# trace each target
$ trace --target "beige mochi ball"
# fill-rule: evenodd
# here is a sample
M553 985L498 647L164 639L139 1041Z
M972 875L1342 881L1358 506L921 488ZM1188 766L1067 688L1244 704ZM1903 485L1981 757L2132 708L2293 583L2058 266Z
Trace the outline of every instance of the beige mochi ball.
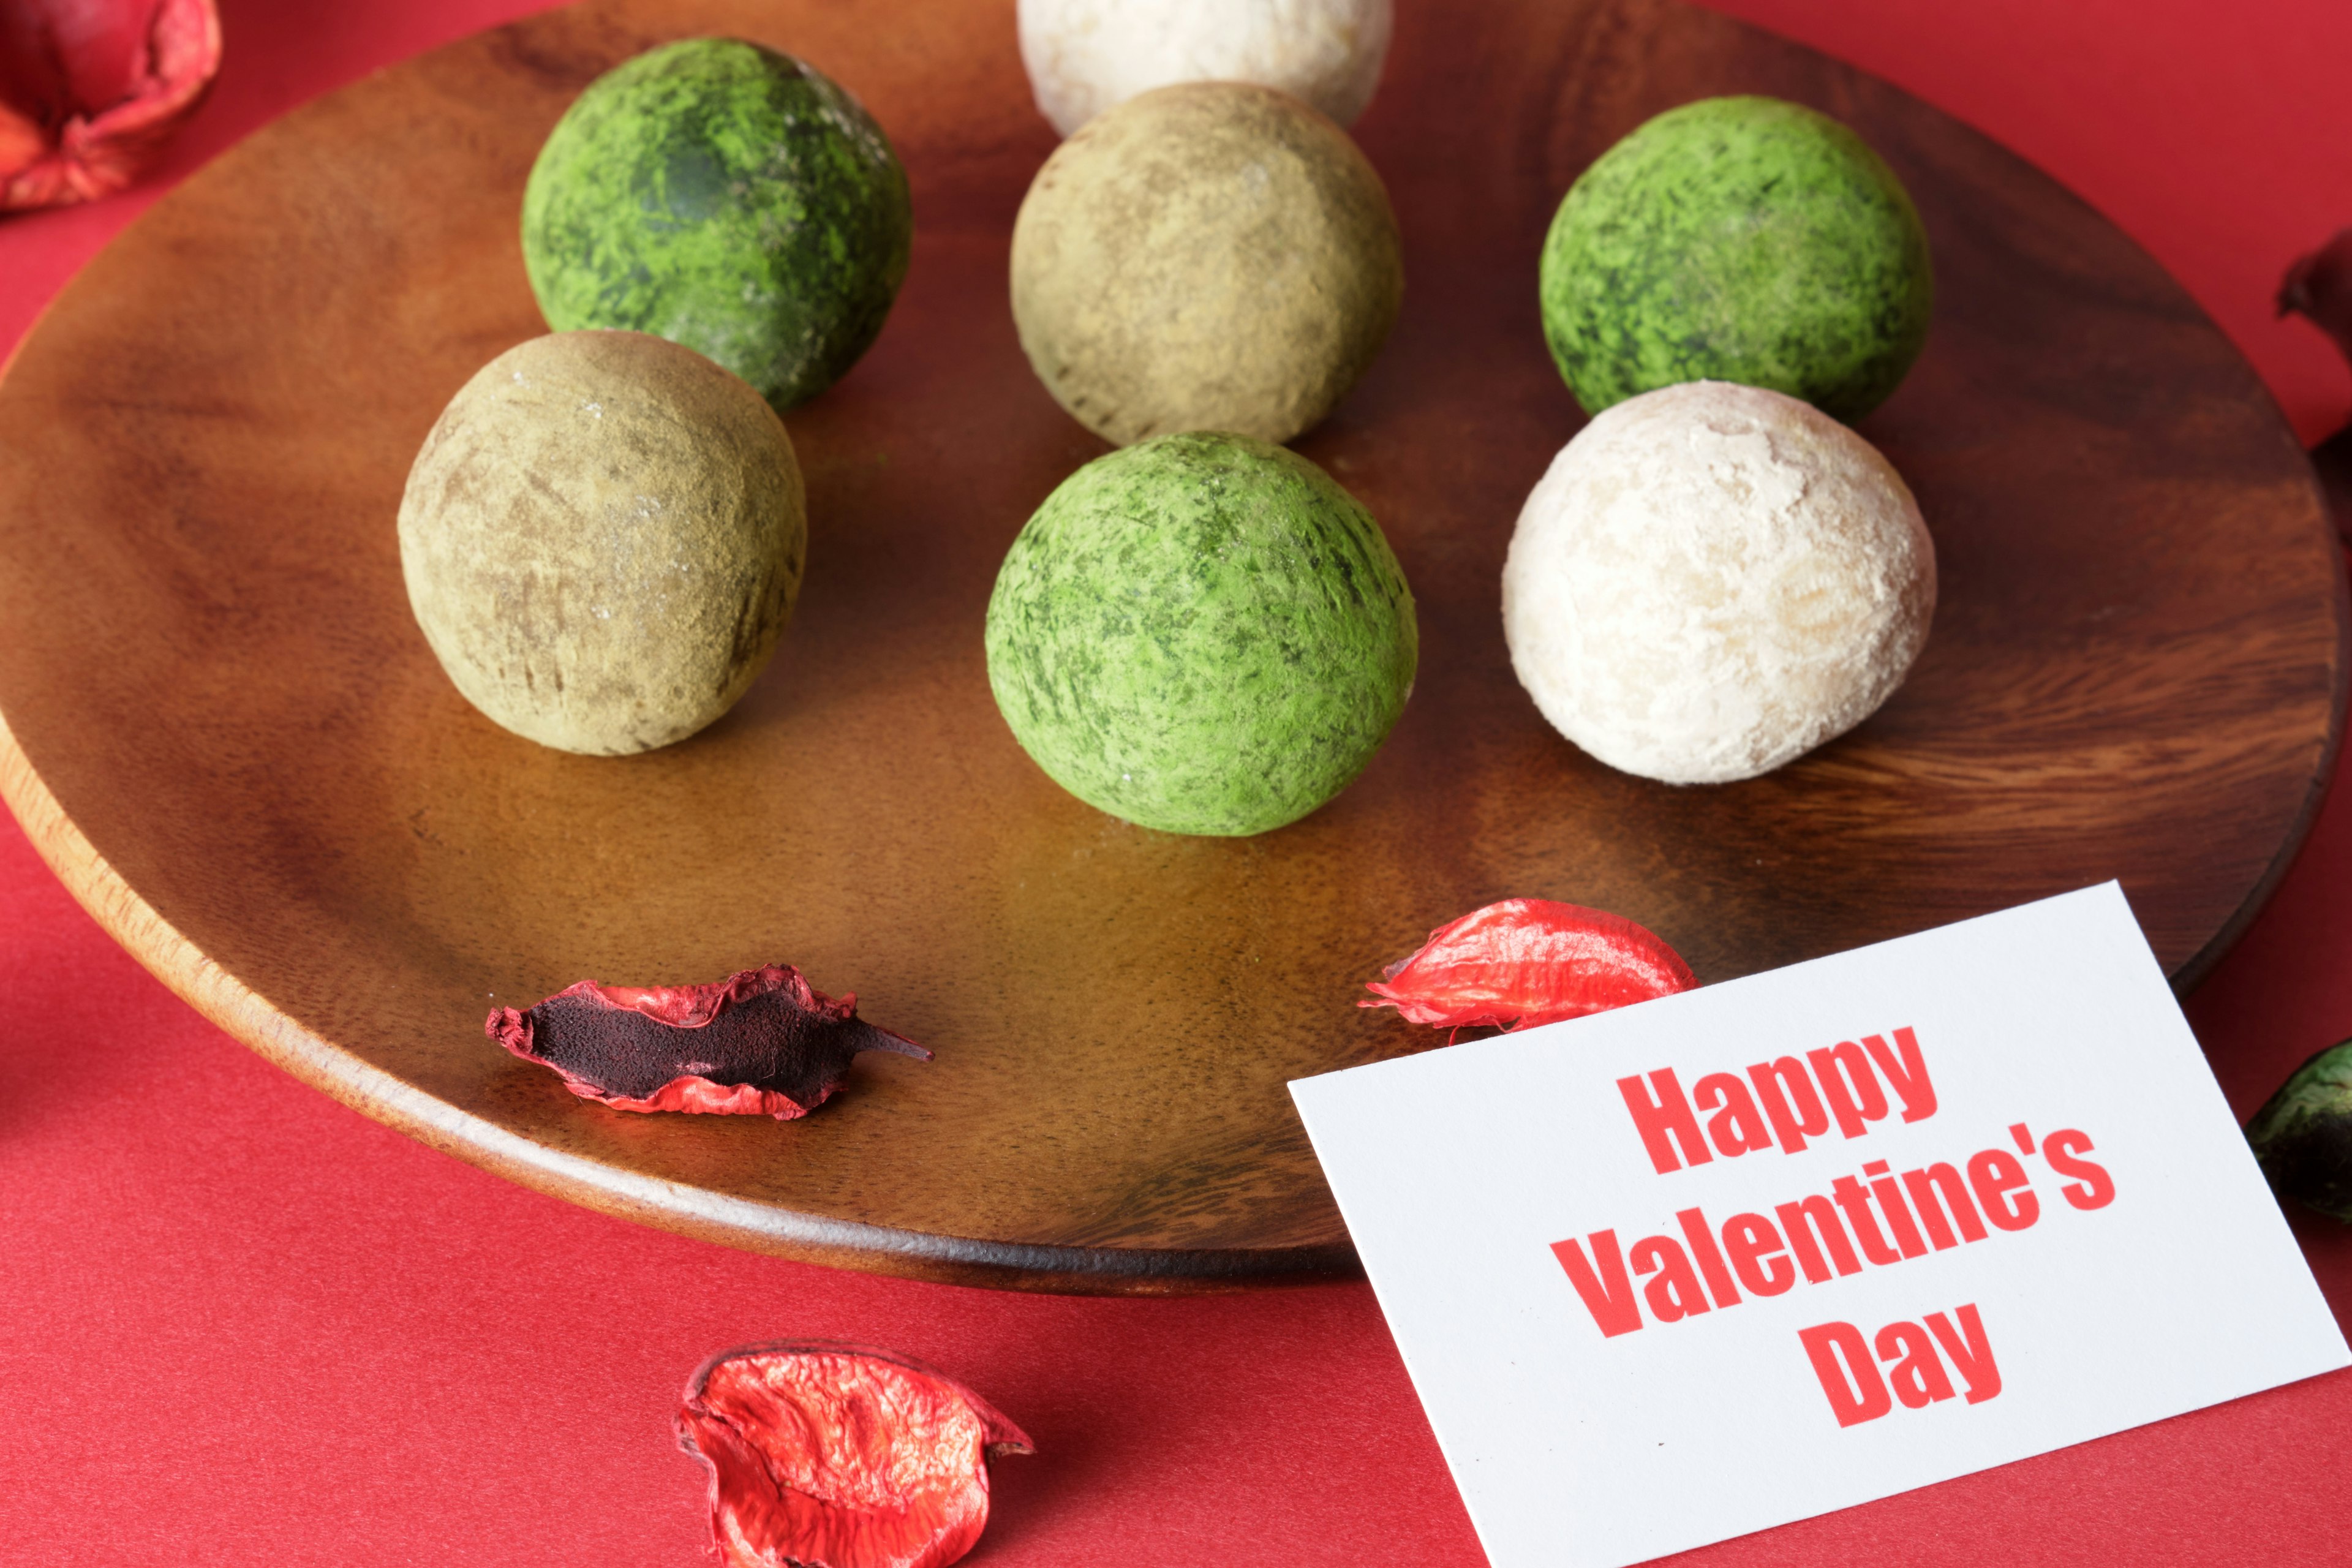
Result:
M412 607L430 646L461 694L508 731L562 751L609 755L638 752L677 742L715 721L748 689L767 660L795 602L805 552L803 479L783 424L756 390L697 353L656 336L584 330L532 339L493 359L456 395L427 437L410 471L398 518L402 563Z
M1619 770L1671 783L1723 783L1764 773L1859 724L1896 689L1926 640L1937 597L1933 547L1914 498L1892 465L1868 442L1804 402L1773 392L1713 381L1666 386L1617 404L1593 419L1559 454L1526 502L1510 545L1503 579L1504 629L1517 674L1546 718L1576 745Z
M1391 0L1018 0L1020 48L1040 110L1066 137L1093 117L1148 89L1191 80L1234 80L1274 88L1300 100L1343 126L1354 123L1376 88L1392 30Z
M1402 248L1382 183L1350 139L1327 118L1273 89L1217 81L1166 87L1131 100L1091 121L1054 153L1034 181L1013 226L1011 275L1013 314L1027 359L1057 402L1088 427L1120 446L1181 430L1223 430L1280 444L1317 423L1371 363L1394 321L1402 293Z

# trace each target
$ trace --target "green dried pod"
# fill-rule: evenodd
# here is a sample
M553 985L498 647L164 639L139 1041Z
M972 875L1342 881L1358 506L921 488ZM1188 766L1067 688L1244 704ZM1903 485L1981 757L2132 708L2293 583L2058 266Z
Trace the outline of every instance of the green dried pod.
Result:
M2319 1052L2297 1068L2249 1122L2245 1133L2274 1191L2338 1220L2352 1224L2352 1039Z

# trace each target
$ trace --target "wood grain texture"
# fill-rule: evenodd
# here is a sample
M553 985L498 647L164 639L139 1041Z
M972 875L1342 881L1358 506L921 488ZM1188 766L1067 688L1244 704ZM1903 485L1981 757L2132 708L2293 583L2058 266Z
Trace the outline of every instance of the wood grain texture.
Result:
M1491 0L1473 14L1408 5L1381 93L1357 134L1389 184L1406 239L1405 312L1370 378L1300 443L1385 525L1422 605L1420 689L1370 773L1324 812L1258 840L1194 841L1126 827L1060 793L1016 749L989 700L980 629L996 562L1049 489L1103 447L1058 411L1022 362L1004 295L1010 220L1052 141L1021 76L1009 0L940 0L908 26L824 1L593 4L483 36L355 85L259 133L155 206L60 297L0 384L0 787L66 882L131 952L226 1027L326 1091L465 1159L606 1211L735 1245L863 1268L1021 1288L1160 1292L1308 1279L1353 1268L1352 1252L1283 1089L1288 1078L1422 1047L1434 1037L1352 1005L1360 984L1444 921L1497 896L1542 895L1612 908L1660 931L1713 982L2120 875L2168 971L2189 984L2252 915L2314 812L2341 724L2347 620L2338 561L2305 460L2249 368L2155 264L2075 200L1966 129L1860 74L1710 15L1643 0ZM443 404L479 364L541 328L520 264L516 204L538 142L586 80L656 39L710 31L758 37L808 58L860 94L895 139L913 179L919 236L908 285L881 342L847 380L788 420L810 481L810 575L776 662L735 713L684 745L617 761L544 752L479 718L444 679L405 609L392 522L409 459ZM1502 556L1523 495L1581 420L1541 345L1534 262L1552 206L1590 159L1654 111L1727 90L1785 95L1849 121L1886 156L1917 197L1938 259L1937 328L1910 382L1862 426L1914 483L1937 542L1944 593L1929 648L1898 697L1855 733L1763 780L1679 789L1612 773L1552 734L1512 679L1496 613ZM862 1060L844 1094L808 1121L624 1115L584 1103L482 1038L482 1016L588 976L631 984L704 980L782 960L940 1056Z

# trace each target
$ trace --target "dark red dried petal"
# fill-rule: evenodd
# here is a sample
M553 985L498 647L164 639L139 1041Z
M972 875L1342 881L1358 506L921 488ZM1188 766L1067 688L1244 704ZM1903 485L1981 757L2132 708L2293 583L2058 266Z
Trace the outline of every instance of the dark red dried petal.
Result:
M943 1568L962 1557L981 1535L989 1512L989 1457L1034 1451L1027 1436L976 1394L919 1362L895 1352L820 1341L772 1342L724 1352L705 1363L689 1380L677 1424L680 1447L708 1467L713 1542L726 1568Z
M574 1093L619 1110L770 1115L786 1121L804 1115L835 1093L856 1053L878 1049L930 1060L932 1053L911 1041L856 1018L855 994L834 1000L814 990L795 967L771 965L709 984L671 987L607 987L584 980L526 1010L498 1008L486 1020L486 1034L515 1055L555 1070Z
M1674 950L1642 926L1614 914L1562 902L1521 899L1492 903L1436 930L1423 947L1387 969L1382 981L1367 984L1381 999L1358 1002L1363 1007L1394 1006L1409 1021L1444 1027L1497 1026L1515 1029L1580 1016L1693 988L1696 977Z
M203 98L219 68L223 42L215 0L9 0L0 6L0 212L88 201L120 189L136 177Z
M2346 357L2352 358L2352 227L2340 231L2320 248L2295 260L2285 274L2276 301L2277 314L2299 313L2307 317L2331 336Z
M2278 314L2303 313L2326 332L2347 361L2352 363L2352 227L2340 231L2323 247L2296 260L2285 274L2277 300ZM2346 426L2315 447L2310 454L2341 536L2352 544L2352 425Z

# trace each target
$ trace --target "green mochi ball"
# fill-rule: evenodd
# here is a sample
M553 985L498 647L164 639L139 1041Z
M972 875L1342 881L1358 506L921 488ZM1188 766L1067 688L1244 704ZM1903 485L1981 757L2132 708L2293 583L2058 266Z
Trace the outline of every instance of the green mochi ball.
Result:
M1089 462L1054 491L1011 546L993 591L985 625L988 669L996 701L1018 742L1052 778L1089 805L1146 827L1184 834L1247 836L1284 826L1323 805L1361 772L1400 716L1416 670L1417 632L1412 595L1381 530L1368 512L1313 463L1275 445L1231 433L1182 433L1150 440Z
M1539 298L1548 342L1563 376L1588 414L1664 385L1700 380L1734 381L1801 397L1841 420L1859 417L1892 394L1924 345L1933 308L1933 281L1927 236L1906 191L1880 158L1843 124L1800 105L1763 97L1725 97L1691 103L1654 117L1610 149L1570 188L1552 223L1540 262Z
M609 327L659 335L697 350L751 384L780 411L817 395L845 373L877 336L908 267L912 221L906 175L882 131L847 91L789 56L738 40L701 37L657 47L599 77L563 116L541 150L525 189L521 237L528 275L543 314L555 331Z

